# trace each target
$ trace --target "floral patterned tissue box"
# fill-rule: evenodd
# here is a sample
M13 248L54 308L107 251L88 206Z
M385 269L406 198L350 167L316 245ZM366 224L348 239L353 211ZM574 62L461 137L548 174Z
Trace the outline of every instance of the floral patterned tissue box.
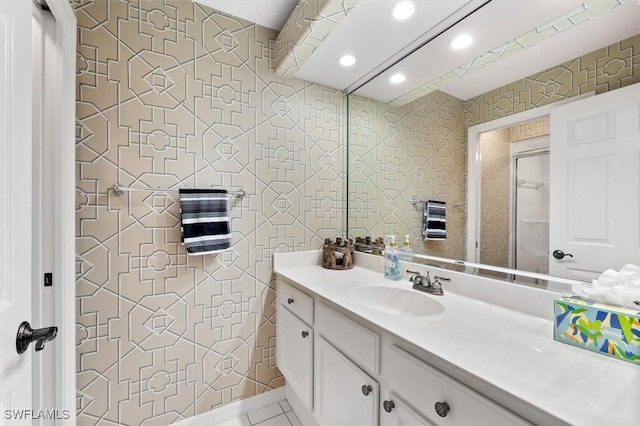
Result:
M572 297L564 297L555 301L554 313L554 339L558 341L640 365L640 311L614 306L599 304Z

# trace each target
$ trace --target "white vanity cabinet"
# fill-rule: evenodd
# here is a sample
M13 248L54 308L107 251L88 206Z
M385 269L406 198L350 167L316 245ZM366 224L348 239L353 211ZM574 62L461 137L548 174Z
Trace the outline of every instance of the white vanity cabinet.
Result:
M400 346L402 342L384 330L374 331L345 310L340 312L325 301L315 300L292 285L277 279L277 365L285 377L287 384L308 411L303 417L327 426L394 426L521 425L528 423L495 403L441 372Z
M313 299L305 294L283 282L278 280L277 284L276 361L278 367L291 387L308 410L312 410L313 406L313 341L314 335L312 326L313 312Z

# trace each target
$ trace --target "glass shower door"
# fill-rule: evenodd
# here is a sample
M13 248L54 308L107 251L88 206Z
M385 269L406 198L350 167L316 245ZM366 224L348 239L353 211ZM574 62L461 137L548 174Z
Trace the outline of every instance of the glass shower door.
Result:
M548 259L549 241L549 151L516 154L515 158L514 195L513 206L515 226L515 240L513 258L515 268L536 273L547 274L549 269ZM543 283L531 282L538 285Z

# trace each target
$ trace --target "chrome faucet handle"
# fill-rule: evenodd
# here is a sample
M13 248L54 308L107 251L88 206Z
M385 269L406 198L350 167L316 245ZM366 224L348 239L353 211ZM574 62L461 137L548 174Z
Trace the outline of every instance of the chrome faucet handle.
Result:
M434 279L432 286L435 292L434 294L443 295L444 293L442 287L442 282L449 282L452 280L449 278L439 276L435 276Z
M430 276L428 271L427 270L426 275L423 276L420 272L407 270L406 272L409 273L413 274L410 278L409 280L415 285L413 286L422 286L431 287L431 281Z
M413 283L416 277L417 278L421 274L417 271L406 270L406 272L412 274L412 275L409 279L409 281Z

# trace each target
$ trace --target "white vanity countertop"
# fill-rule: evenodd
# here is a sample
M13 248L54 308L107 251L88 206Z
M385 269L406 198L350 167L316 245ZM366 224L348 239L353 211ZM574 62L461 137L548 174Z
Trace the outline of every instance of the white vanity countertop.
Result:
M280 276L321 297L378 327L424 350L428 361L448 374L473 388L507 408L537 424L607 425L640 426L640 366L573 347L553 340L553 321L452 293L444 284L445 296L425 296L434 298L444 306L444 313L428 317L409 317L385 313L365 307L348 294L349 289L364 285L397 286L412 290L409 280L394 281L386 280L381 272L356 266L350 271L337 271L325 269L318 265L316 251L306 255L300 253L276 255L275 272ZM456 280L473 280L473 277L442 270L436 272Z

